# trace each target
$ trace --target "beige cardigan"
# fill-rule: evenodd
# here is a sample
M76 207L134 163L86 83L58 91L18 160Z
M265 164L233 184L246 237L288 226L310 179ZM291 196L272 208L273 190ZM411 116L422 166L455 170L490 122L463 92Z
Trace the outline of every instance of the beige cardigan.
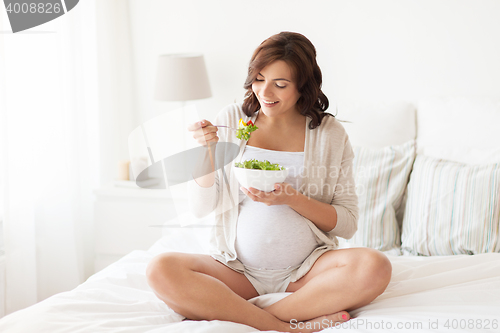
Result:
M310 118L306 123L306 131L304 153L304 177L303 186L298 190L303 194L321 202L328 203L335 207L337 214L337 226L328 233L323 232L313 222L303 217L316 236L319 245L304 261L300 267L292 272L291 282L295 282L308 272L316 260L325 252L337 248L338 244L337 236L348 239L352 237L357 230L358 210L358 200L355 190L352 163L354 155L350 142L343 126L333 117L328 116L323 119L321 125L313 130L309 129ZM192 179L188 184L190 208L196 217L206 216L215 209L216 222L211 234L211 256L235 270L242 273L244 269L243 264L236 259L235 243L238 214L238 198L239 184L232 171L232 167L235 161L240 161L247 141L237 139L234 132L219 127L218 135L221 142L232 142L239 145L240 149L236 159L224 167L229 184L229 190L222 173L222 169L217 170L214 185L209 188L204 188L198 185ZM256 121L259 111L251 117L246 116L242 110L241 104L232 104L223 109L217 116L213 123L219 125L225 125L236 128L240 119Z

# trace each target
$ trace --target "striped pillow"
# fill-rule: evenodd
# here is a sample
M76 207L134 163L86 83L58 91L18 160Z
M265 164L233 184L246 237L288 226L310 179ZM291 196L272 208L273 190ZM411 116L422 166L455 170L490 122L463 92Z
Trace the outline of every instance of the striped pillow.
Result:
M499 232L500 218L500 163L487 165L470 165L447 161L418 155L415 162L408 188L408 200L403 221L402 248L404 254L423 255L438 255L475 254L500 251L500 236Z
M402 145L373 149L358 147L353 147L355 155L353 163L357 194L359 198L359 211L358 230L354 236L348 240L340 239L341 247L363 246L377 249L382 251L399 250L400 244L400 231L395 212L401 204L415 155L415 141L411 140Z

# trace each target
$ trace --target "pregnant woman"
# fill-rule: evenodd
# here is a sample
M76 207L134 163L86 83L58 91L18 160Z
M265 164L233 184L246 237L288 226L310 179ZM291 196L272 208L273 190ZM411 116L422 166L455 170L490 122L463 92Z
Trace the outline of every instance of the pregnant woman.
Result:
M163 253L152 259L147 268L148 282L158 297L176 312L192 320L222 320L245 324L260 330L273 330L285 332L314 332L350 319L349 311L368 304L385 290L390 280L392 269L388 258L379 251L366 248L338 249L337 237L351 238L357 229L358 207L352 170L353 150L343 126L332 115L325 112L328 107L328 98L321 92L322 77L313 44L300 33L282 32L267 39L256 49L251 59L244 88L248 90L243 103L231 105L220 112L214 122L206 120L188 126L195 139L208 150L218 141L236 143L240 148L236 162L251 159L272 161L290 169L284 183L276 184L273 192L262 192L256 189L239 187L230 163L221 169L196 178L189 185L193 212L200 218L215 210L216 224L212 233L212 255L176 253ZM276 292L292 292L288 296L263 309L246 301L257 296ZM240 117L258 126L247 141L237 139L233 131L213 124L237 128Z

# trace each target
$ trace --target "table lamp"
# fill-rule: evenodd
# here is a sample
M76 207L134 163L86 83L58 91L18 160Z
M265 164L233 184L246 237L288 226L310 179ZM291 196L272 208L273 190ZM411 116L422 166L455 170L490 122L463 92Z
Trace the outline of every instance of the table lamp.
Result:
M184 54L165 54L159 56L156 75L154 98L161 101L178 101L182 102L181 111L184 111L185 102L188 101L208 98L212 96L206 68L203 55L200 53L186 53ZM143 131L152 164L156 162L153 157L145 130ZM182 124L178 124L183 128L187 128L185 112L182 112ZM183 142L183 148L186 149L186 142ZM212 160L212 154L210 156Z
M203 55L201 54L191 53L193 54L172 54L160 55L158 63L155 90L155 99L165 101L181 101L183 102L193 100L208 98L212 96Z
M156 79L155 90L155 99L162 101L178 101L182 102L181 110L184 111L185 101L208 98L212 96L206 68L203 55L200 53L185 53L183 54L167 54L159 56ZM184 129L187 126L184 112L183 112L181 125Z

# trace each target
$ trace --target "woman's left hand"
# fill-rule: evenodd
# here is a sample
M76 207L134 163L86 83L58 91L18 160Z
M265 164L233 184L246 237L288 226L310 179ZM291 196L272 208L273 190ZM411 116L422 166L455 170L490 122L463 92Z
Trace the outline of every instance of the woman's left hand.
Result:
M261 191L251 187L248 189L241 187L240 188L248 197L254 201L263 203L269 206L272 205L277 205L290 204L296 195L300 193L291 186L291 184L283 182L285 183L276 183L274 186L275 190L270 192Z

